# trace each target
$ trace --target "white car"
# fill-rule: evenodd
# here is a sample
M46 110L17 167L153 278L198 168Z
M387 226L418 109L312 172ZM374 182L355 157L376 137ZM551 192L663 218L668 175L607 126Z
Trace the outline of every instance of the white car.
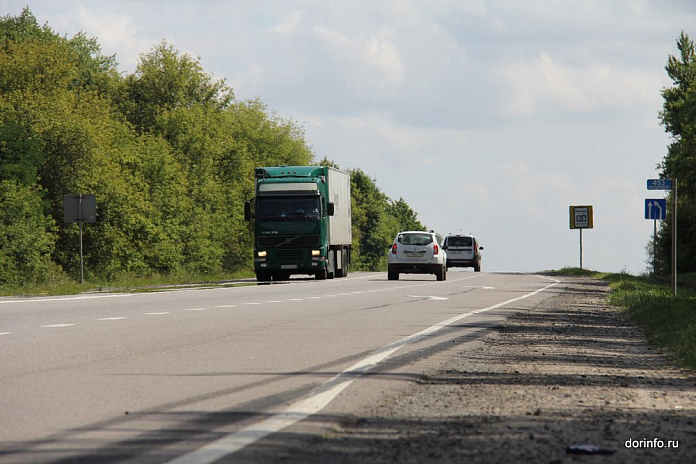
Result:
M475 237L469 234L450 234L444 240L442 248L446 250L447 254L446 267L472 267L476 273L481 271L481 251L483 247L479 245Z
M398 280L400 273L434 274L439 282L446 280L447 270L446 262L447 254L439 244L436 235L433 231L428 232L420 231L402 231L395 238L388 255L388 280Z

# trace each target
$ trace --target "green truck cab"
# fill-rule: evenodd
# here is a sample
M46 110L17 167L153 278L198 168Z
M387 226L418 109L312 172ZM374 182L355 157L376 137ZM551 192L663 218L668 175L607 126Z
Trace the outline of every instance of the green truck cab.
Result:
M288 280L292 274L312 275L319 280L344 277L348 274L352 239L351 216L350 179L349 173L325 166L283 166L279 167L260 167L255 169L255 197L245 203L245 220L254 222L254 271L259 282Z

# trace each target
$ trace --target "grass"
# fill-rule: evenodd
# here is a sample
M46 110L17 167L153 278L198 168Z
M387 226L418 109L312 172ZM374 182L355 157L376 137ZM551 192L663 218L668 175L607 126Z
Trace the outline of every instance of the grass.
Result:
M582 275L609 281L612 288L610 304L623 308L629 318L643 329L652 345L666 349L678 365L691 369L696 369L696 273L682 275L678 277L677 297L672 296L671 285L668 279L656 279L646 276L634 276L624 273L615 274L581 270L572 268L567 268L556 272L557 274L574 276Z
M235 280L254 277L254 273L250 271L240 271L235 273L211 274L195 274L136 276L124 275L108 281L87 281L83 284L64 276L58 276L43 284L13 285L0 286L0 296L18 296L23 297L40 296L71 295L90 292L105 292L144 291L184 285L203 285L212 283L219 284Z

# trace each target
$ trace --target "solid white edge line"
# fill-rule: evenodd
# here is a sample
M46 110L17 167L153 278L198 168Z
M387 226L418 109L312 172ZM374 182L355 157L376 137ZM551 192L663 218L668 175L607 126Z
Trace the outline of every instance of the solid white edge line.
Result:
M489 311L528 298L557 285L561 281L541 276L535 276L555 281L553 283L524 295L484 308L461 314L441 322L413 335L404 338L382 348L372 355L356 363L316 389L310 397L297 401L282 412L207 444L196 450L167 462L167 464L210 464L242 449L269 435L294 424L320 411L326 406L359 376L367 372L402 347L415 342L469 316Z

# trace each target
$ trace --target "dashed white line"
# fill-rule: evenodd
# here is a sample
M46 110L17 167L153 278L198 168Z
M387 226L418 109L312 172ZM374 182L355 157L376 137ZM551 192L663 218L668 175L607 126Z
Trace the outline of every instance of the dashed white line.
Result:
M262 303L256 302L251 302L247 303L243 303L246 305L259 305Z
M282 303L282 301L278 300L269 300L271 301L267 301L267 303Z
M12 333L10 332L0 332L0 335L9 335Z
M182 309L182 311L203 311L206 309L204 308L184 308L186 309Z
M107 321L122 320L127 318L125 317L107 317L103 318L100 318L96 320L103 321Z
M219 306L215 306L215 308L232 308L235 306L233 305L217 305Z
M289 301L302 301L305 299L299 298L293 298L289 299Z
M163 315L170 314L170 312L151 312L147 313L143 313L146 315Z
M43 328L61 328L73 326L76 324L53 324L51 325L46 325L40 326Z

